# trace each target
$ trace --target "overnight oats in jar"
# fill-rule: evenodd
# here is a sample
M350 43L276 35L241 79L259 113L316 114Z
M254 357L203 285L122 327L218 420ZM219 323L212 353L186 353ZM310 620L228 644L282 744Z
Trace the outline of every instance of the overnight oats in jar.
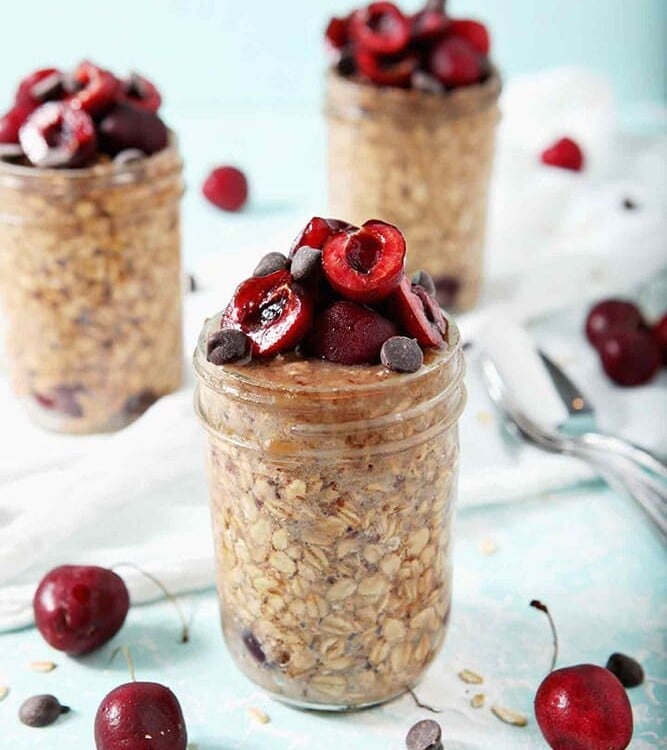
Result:
M501 79L489 61L490 35L480 22L446 16L441 3L432 2L411 17L389 2L376 2L354 11L346 18L333 18L326 29L326 41L336 61L327 74L325 110L328 125L329 209L333 215L345 215L356 222L371 214L401 227L410 246L409 273L422 269L430 273L436 282L438 301L447 308L468 309L477 301L482 281L488 190L494 151Z
M262 259L253 277L240 284L226 309L205 322L194 358L197 381L194 406L208 434L207 459L222 627L227 645L241 671L277 699L304 708L350 710L387 701L414 686L440 650L450 618L452 528L458 469L457 422L465 401L463 356L456 325L437 308L428 274L415 286L403 273L405 242L398 228L380 221L368 221L359 229L343 222L315 218L301 233L288 257L274 252Z
M177 389L182 381L181 284L179 205L183 189L182 164L174 137L157 114L162 98L153 84L136 73L124 80L86 61L69 74L52 68L37 71L20 84L12 108L0 121L0 319L5 335L9 369L15 392L22 399L33 422L50 430L72 433L102 432L122 428L143 413L156 399Z

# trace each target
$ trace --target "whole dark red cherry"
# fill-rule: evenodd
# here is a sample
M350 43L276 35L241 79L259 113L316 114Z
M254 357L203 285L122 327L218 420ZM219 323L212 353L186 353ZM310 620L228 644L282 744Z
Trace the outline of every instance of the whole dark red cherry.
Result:
M650 332L643 330L617 329L606 337L598 350L604 370L613 381L622 386L635 386L644 384L650 381L660 369L662 358L660 348Z
M444 85L450 88L475 84L482 80L485 70L483 58L475 48L463 37L447 36L434 47L429 59L429 67L432 74Z
M81 655L95 650L114 636L124 623L130 604L128 591L122 579L110 569L94 566L63 565L52 570L42 579L32 600L36 625L42 635L51 646L70 655Z
M663 363L667 365L667 313L662 316L662 318L654 324L651 330L654 339L657 343L662 353Z
M630 703L621 682L608 670L593 664L582 664L556 670L547 675L538 689L534 704L536 720L549 746L554 750L624 750L630 743L633 731L633 718Z
M626 300L609 298L602 300L593 306L588 313L585 324L585 332L589 342L598 349L607 335L619 329L625 329L638 330L642 324L642 316L640 311L634 303Z
M95 747L99 750L187 750L187 731L180 703L172 691L160 684L151 682L129 682L114 689L103 699L96 713L94 724Z

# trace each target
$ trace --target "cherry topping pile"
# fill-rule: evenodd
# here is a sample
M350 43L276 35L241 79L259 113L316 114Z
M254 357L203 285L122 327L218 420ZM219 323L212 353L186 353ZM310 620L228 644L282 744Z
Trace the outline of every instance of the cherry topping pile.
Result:
M10 144L16 148L6 150L15 161L42 168L77 168L89 166L106 158L120 156L120 163L126 163L123 153L132 149L140 158L164 149L169 141L167 128L157 114L162 99L156 87L144 77L134 73L124 80L88 61L82 61L71 73L52 68L40 69L29 75L19 84L12 107L0 120L0 144Z
M441 348L446 345L448 325L433 295L435 287L429 275L421 271L412 283L404 272L406 245L403 235L394 225L372 219L357 227L340 220L314 217L298 235L287 256L276 252L269 253L260 260L252 277L240 283L222 315L220 329L210 337L207 347L207 360L219 366L231 361L244 365L253 357L266 358L296 349L304 355L348 365L383 363L389 369L399 372L415 372L423 362L423 348Z
M331 18L325 32L325 38L334 55L338 72L346 76L357 76L376 85L418 89L434 93L482 82L489 74L490 37L486 27L477 21L466 19L453 19L444 12L444 3L430 0L422 10L412 15L405 14L392 2L373 2L354 11L344 18Z
M662 365L667 363L667 313L652 327L644 319L640 310L633 302L619 299L605 299L594 305L586 317L585 332L588 339L598 352L604 372L617 384L629 387L648 383L657 373Z

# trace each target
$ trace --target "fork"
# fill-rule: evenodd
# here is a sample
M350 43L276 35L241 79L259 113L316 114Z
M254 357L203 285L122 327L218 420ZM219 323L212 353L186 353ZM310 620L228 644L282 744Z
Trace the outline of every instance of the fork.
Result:
M486 356L482 356L481 363L484 380L490 397L501 414L507 428L537 447L550 452L574 456L588 463L612 488L633 498L657 526L663 535L667 538L667 465L656 456L642 448L620 438L589 430L594 426L594 412L581 395L575 396L577 389L551 360L545 363L550 374L554 379L554 368L570 387L573 397L569 404L567 399L563 399L570 413L578 412L587 428L579 434L566 434L560 431L547 429L533 420L520 409L492 360ZM555 381L557 391L563 398L563 388Z

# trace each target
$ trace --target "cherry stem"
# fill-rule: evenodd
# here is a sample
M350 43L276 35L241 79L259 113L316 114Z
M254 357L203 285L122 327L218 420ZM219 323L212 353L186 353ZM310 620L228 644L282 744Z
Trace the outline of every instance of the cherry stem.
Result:
M436 709L429 705L421 702L415 693L412 688L407 688L407 693L411 696L415 703L418 707L426 710L432 713L438 714L443 712L442 710Z
M119 652L122 652L125 657L131 677L132 682L136 682L136 678L135 673L134 666L130 650L127 646L117 646L112 653L110 663L114 661Z
M553 638L553 652L550 670L551 673L554 669L557 661L559 644L558 646L558 637L554 621L546 605L538 600L531 600L530 606L544 613L548 619Z
M182 626L181 637L181 643L188 643L190 638L189 630L189 626L178 600L176 596L170 592L158 578L132 563L126 562L122 562L114 565L112 568L123 567L129 567L137 571L157 586L174 606L178 614Z

